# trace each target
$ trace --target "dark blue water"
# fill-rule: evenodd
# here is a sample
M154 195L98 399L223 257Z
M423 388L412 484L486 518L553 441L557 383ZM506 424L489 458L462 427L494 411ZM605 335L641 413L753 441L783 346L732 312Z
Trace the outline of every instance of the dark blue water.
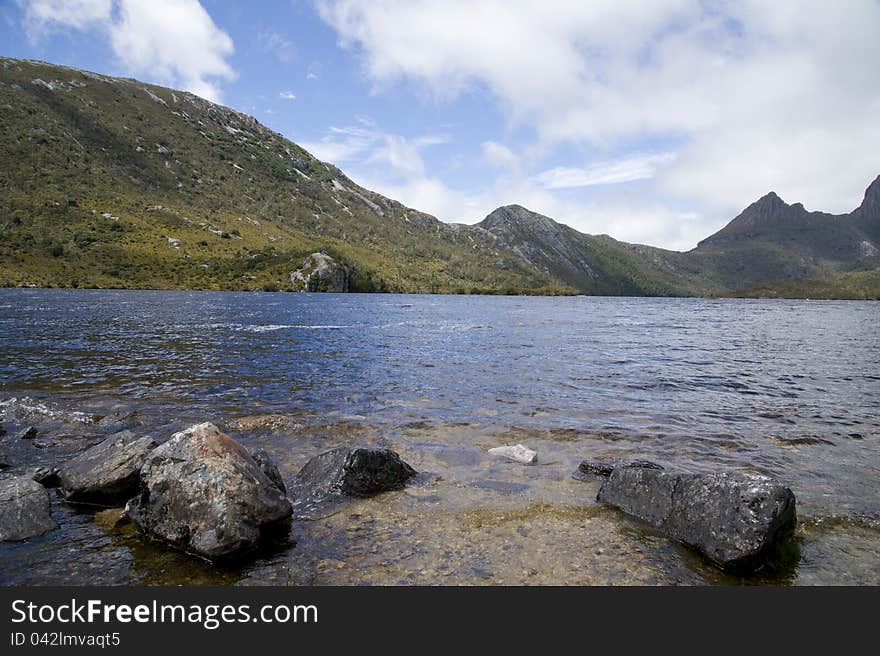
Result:
M8 422L18 422L27 403L58 411L97 415L134 407L146 426L281 413L307 424L345 422L417 446L487 446L495 439L539 444L568 464L579 457L636 455L692 470L728 468L771 473L790 484L798 496L801 516L818 520L845 517L870 525L880 519L880 303L842 302L565 297L555 298L401 295L305 295L256 293L0 290L0 401Z

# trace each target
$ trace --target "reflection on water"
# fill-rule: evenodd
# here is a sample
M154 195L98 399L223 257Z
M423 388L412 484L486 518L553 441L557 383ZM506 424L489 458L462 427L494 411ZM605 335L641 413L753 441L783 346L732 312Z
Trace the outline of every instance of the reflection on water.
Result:
M95 522L91 512L53 504L60 530L24 543L0 545L0 583L588 583L742 583L716 572L684 549L594 503L597 484L570 478L580 459L644 458L692 471L727 468L771 474L791 485L799 499L798 564L766 576L781 583L880 583L880 349L880 305L875 303L674 299L314 295L163 292L0 290L0 419L9 431L34 423L41 433L33 443L0 438L0 454L17 467L55 464L122 426L163 439L185 424L212 419L250 447L269 450L288 481L313 454L338 445L368 442L390 446L426 475L405 491L344 505L326 518L294 523L291 543L236 569L212 567L145 541L130 529L109 531ZM519 441L539 451L540 465L526 467L488 457L487 448Z

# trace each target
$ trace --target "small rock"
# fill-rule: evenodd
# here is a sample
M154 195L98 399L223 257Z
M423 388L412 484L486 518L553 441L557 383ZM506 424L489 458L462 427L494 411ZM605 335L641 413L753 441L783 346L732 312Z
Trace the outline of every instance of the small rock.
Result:
M35 427L31 426L19 432L16 436L17 439L21 439L25 440L34 439L38 436L38 431Z
M149 454L141 472L138 494L126 505L126 513L143 532L184 551L214 561L232 558L253 550L259 546L269 529L279 526L293 513L286 497L272 481L245 447L221 432L212 423L203 423L177 433Z
M729 472L704 474L674 473L648 467L615 468L600 488L597 499L644 521L668 536L681 542L701 553L721 569L746 573L759 569L781 541L790 536L796 525L796 500L791 490L763 476Z
M532 450L520 443L515 445L509 445L492 448L488 450L489 454L503 457L524 464L535 464L537 461L537 452Z
M140 471L148 455L158 444L149 436L138 437L130 431L122 431L93 446L66 463L60 468L59 477L66 500L70 502L110 506L117 505L126 501L137 493Z
M0 541L15 541L22 540L45 533L58 527L57 523L51 518L51 508L48 490L28 476L0 477Z

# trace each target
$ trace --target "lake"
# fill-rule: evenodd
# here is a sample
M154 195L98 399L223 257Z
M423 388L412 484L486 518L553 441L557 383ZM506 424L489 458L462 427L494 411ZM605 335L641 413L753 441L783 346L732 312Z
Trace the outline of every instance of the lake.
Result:
M0 438L12 471L59 463L122 426L163 439L189 424L211 420L250 448L266 448L288 481L311 456L334 446L359 443L390 446L427 477L408 489L350 503L327 516L293 523L292 542L236 567L217 568L145 541L130 528L105 528L91 509L52 502L59 529L26 542L0 544L0 584L260 584L700 584L707 583L880 584L880 303L776 300L317 294L0 289L0 420L9 432ZM745 580L719 573L687 550L594 501L599 483L571 478L580 460L616 460L638 458L689 471L729 469L770 474L790 486L798 498L798 557L787 567ZM539 465L530 467L489 457L487 448L518 442L539 451ZM40 430L37 440L12 440L15 431L32 424Z

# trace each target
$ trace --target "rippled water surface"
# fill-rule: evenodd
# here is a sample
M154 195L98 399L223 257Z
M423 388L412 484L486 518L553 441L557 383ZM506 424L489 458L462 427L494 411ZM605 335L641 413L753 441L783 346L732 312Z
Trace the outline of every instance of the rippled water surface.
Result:
M130 528L107 529L93 511L52 501L60 529L26 542L0 545L0 583L468 583L880 583L880 307L879 303L678 299L259 294L251 293L0 290L0 420L7 429L0 452L14 471L60 462L123 426L164 439L181 426L210 419L250 447L268 449L289 481L311 455L340 444L373 443L391 446L426 476L409 489L346 505L328 517L294 523L290 542L235 568L214 568L145 541ZM791 486L799 501L798 554L787 567L747 580L723 576L682 548L594 502L598 483L571 479L580 459L613 459L640 457L685 470L733 469L771 474ZM520 442L539 451L539 465L528 467L488 457L487 448ZM32 424L41 431L35 441L12 440L15 431Z

